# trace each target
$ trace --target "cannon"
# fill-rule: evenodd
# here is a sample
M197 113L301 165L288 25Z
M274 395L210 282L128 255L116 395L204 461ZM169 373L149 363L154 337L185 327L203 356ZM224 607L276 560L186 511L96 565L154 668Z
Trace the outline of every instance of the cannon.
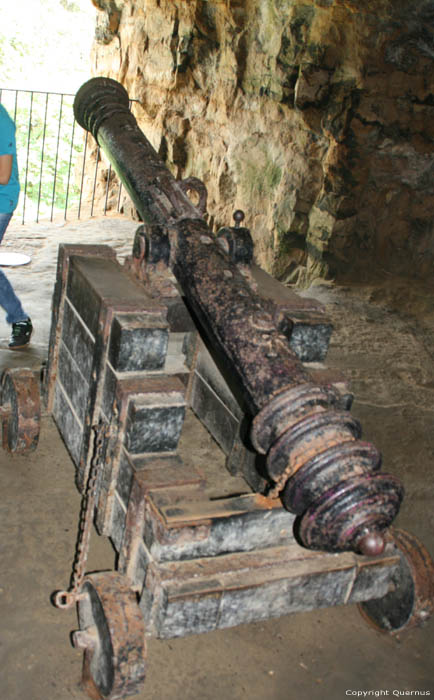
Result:
M382 472L380 451L362 439L361 426L350 412L352 395L343 377L323 366L332 329L321 305L295 296L254 264L252 239L241 211L234 212L234 224L213 233L206 222L206 188L197 178L176 181L136 124L125 88L109 78L95 78L82 85L73 107L78 124L92 133L121 178L143 221L136 234L131 257L122 268L109 246L61 245L54 293L49 355L42 387L44 405L54 418L74 464L77 488L83 493L76 558L69 589L55 593L54 602L60 609L78 605L79 628L73 635L73 644L84 651L82 685L91 696L115 700L138 692L145 678L146 638L182 636L328 605L359 604L365 617L378 628L394 633L426 621L433 608L433 563L422 544L406 533L390 529L403 497L403 487L395 477ZM86 560L93 521L99 534L109 537L117 553L117 570L87 574Z
M142 231L145 262L152 269L171 268L192 314L222 368L231 373L245 411L251 419L250 441L255 451L266 456L266 474L274 492L280 495L285 506L300 516L299 537L305 546L332 551L354 550L367 554L380 554L384 547L383 532L396 517L403 494L403 488L393 476L379 472L380 456L374 446L360 443L361 430L357 421L342 407L340 398L330 386L321 386L314 381L288 342L293 327L288 316L279 317L279 310L270 299L266 304L258 296L239 266L248 266L252 259L252 242L247 230L239 226L243 219L236 213L236 227L223 229L215 239L204 219L205 188L195 180L176 181L139 128L129 108L128 94L116 81L96 79L83 85L75 99L75 116L80 125L92 133L120 176L144 222ZM197 209L187 195L188 190L195 190L200 197Z

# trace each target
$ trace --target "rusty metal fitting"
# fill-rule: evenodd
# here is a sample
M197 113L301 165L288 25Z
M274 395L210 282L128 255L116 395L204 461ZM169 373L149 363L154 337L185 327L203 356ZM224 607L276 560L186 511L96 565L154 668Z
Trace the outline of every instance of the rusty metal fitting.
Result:
M255 416L250 433L250 439L255 450L261 454L266 454L274 442L285 432L300 419L317 408L324 409L338 404L340 399L338 392L331 386L325 386L321 387L310 383L304 383L295 387L291 387L279 393Z
M298 470L296 479L289 479L286 484L281 494L282 501L287 509L297 515L302 515L311 503L315 502L327 489L330 484L338 482L344 473L349 478L357 477L361 475L379 471L381 464L381 456L378 450L371 443L355 440L332 446L316 454Z
M73 591L59 591L54 594L52 599L55 606L59 609L68 609L74 606L77 598L77 594Z
M72 643L75 648L84 650L89 649L94 649L97 645L99 640L98 631L96 626L91 626L83 630L77 630L72 633L71 637Z
M329 549L333 551L355 550L365 554L380 554L384 547L384 537L382 533L389 527L398 512L404 493L403 485L393 475L377 473L342 481L329 488L320 499L310 505L301 518L298 528L298 535L305 546L314 549Z
M353 440L361 436L361 425L349 412L327 411L323 410L306 416L297 422L278 439L269 450L267 458L267 472L274 482L282 486L294 474L313 456L330 446L345 444L349 440Z
M128 94L121 84L112 79L104 77L105 78L93 78L82 85L76 95L75 110L75 117L78 123L86 129L91 132L98 143L98 132L101 125L105 120L119 113L123 115L129 111L129 98ZM91 101L92 108L89 107ZM132 114L132 120L135 120Z
M236 210L233 214L233 218L235 222L235 228L239 228L241 223L245 219L245 215L243 211L241 210Z
M395 477L385 474L377 474L381 466L381 455L373 445L361 441L361 425L348 411L339 411L339 394L331 387L322 387L306 384L279 393L254 419L251 434L252 443L257 451L267 454L267 473L275 484L269 495L280 498L286 508L301 518L297 523L297 535L302 544L310 548L333 551L352 550L369 555L378 555L385 549L383 532L395 518L403 497L403 487Z
M405 531L391 528L388 534L388 544L394 548L400 556L400 563L393 576L388 594L382 598L372 599L359 604L359 609L366 621L378 631L390 634L399 634L403 631L425 624L434 611L434 563L430 555L421 542L413 535Z
M253 259L254 245L249 228L241 227L240 224L244 219L244 212L238 210L234 213L235 227L224 227L219 230L217 234L217 242L230 257L235 264L250 266Z
M179 181L178 182L181 188L187 195L191 192L195 192L198 196L198 201L195 205L198 210L202 216L206 216L207 212L207 200L208 194L207 189L205 185L199 178L192 176Z
M170 243L167 231L157 225L152 227L145 224L141 224L136 231L132 251L133 258L147 264L155 265L163 262L167 268L170 258Z

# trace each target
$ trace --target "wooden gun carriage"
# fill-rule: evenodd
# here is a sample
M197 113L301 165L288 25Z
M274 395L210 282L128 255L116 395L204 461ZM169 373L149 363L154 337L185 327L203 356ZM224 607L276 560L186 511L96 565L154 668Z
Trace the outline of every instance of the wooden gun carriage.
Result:
M60 245L48 361L42 388L45 405L54 418L74 464L78 489L84 494L85 518L71 590L56 594L58 607L78 606L79 630L73 634L74 644L84 650L83 684L91 696L115 700L138 692L145 677L145 637L166 638L204 632L323 606L358 603L366 617L379 628L393 633L428 619L433 607L433 563L423 546L407 532L389 530L404 493L397 479L380 471L381 457L375 446L361 440L361 427L350 411L352 397L344 379L323 366L332 329L322 306L283 287L253 263L253 245L241 211L234 214L235 224L213 235L205 223L206 190L199 180L175 181L143 135L128 108L128 95L116 81L97 77L81 87L74 104L77 121L92 132L113 163L143 219L126 265L121 267L110 247ZM7 370L2 378L3 446L18 450L36 446L37 392L33 382L24 402L19 373ZM83 554L93 519L99 534L109 537L118 555L117 571L86 574ZM199 205L194 206L186 193L196 193Z

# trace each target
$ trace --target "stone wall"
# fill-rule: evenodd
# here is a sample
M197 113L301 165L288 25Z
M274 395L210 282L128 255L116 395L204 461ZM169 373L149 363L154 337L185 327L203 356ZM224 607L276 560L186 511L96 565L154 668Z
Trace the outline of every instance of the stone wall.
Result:
M327 0L92 0L99 10L93 54L94 75L107 75L122 82L136 102L133 108L140 125L177 177L196 176L204 180L209 192L209 213L213 227L229 224L234 208L243 209L255 240L257 260L278 278L303 285L318 277L337 276L378 265L392 272L429 276L434 258L434 176L433 0Z

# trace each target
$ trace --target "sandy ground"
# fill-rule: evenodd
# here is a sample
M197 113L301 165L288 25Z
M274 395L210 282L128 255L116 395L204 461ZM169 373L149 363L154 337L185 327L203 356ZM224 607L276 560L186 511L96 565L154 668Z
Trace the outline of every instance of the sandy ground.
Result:
M355 606L319 610L217 632L169 641L150 640L148 644L148 676L144 691L137 697L141 700L209 700L248 698L252 700L315 700L378 696L392 697L434 695L434 622L395 638L375 632L362 619ZM2 497L0 504L0 699L5 700L61 700L86 698L78 686L82 655L71 646L69 634L77 625L74 611L59 611L50 604L50 594L68 583L74 548L80 500L74 485L74 469L50 416L43 416L40 445L32 455L12 456L0 450ZM433 290L384 277L372 285L338 287L324 284L309 291L327 304L336 325L327 364L345 369L356 395L353 413L362 421L365 438L374 442L384 454L384 469L397 475L405 483L406 497L396 524L416 534L434 555L434 484L432 474L434 459L434 353ZM64 224L11 224L4 243L6 250L27 252L33 257L30 266L6 270L34 323L35 333L29 349L15 353L7 349L9 327L0 319L0 369L15 366L38 368L47 355L52 291L55 277L57 249L59 242L107 243L115 248L120 257L130 252L136 223L122 219L109 218ZM113 569L115 559L108 540L93 535L88 570Z

